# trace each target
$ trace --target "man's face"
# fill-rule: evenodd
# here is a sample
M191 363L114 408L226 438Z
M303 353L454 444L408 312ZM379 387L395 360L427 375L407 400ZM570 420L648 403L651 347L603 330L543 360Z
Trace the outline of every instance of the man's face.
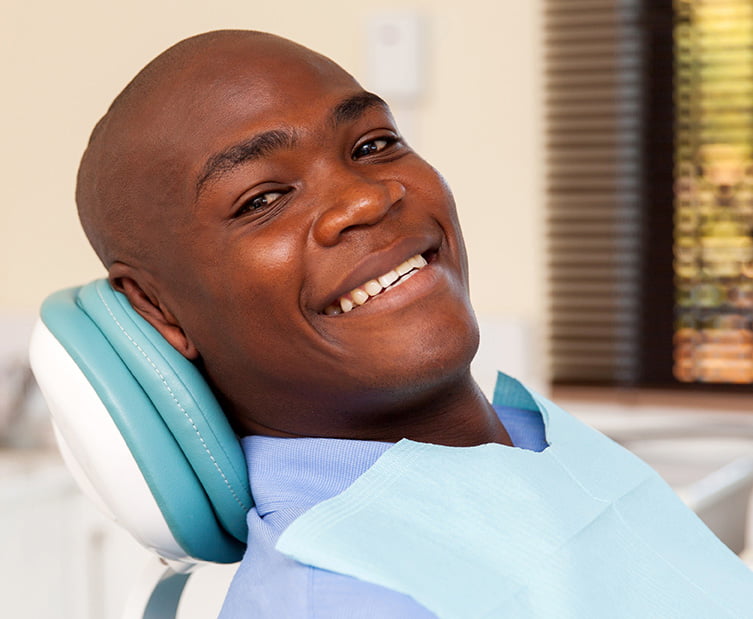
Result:
M164 215L164 240L154 272L161 284L161 297L199 352L203 366L242 431L318 436L367 437L376 424L391 422L466 373L477 344L476 326L468 300L466 259L452 197L441 177L402 140L386 105L364 91L350 76L324 58L283 41L258 43L252 56L234 49L215 61L198 59L196 71L175 89L184 104L161 119L161 142L170 152L166 183L175 187L175 204Z

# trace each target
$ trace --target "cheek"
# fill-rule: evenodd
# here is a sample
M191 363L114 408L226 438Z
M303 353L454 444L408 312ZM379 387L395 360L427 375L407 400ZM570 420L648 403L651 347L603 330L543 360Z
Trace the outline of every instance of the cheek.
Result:
M246 265L245 271L262 285L282 283L274 280L276 277L289 276L299 270L298 264L303 250L302 242L298 234L278 234L273 233L262 236L252 237L238 247L237 258L230 260L240 265Z
M300 244L288 234L247 234L243 237L206 239L197 233L189 257L174 269L175 294L187 335L192 338L203 357L213 351L220 354L224 347L235 345L239 339L258 342L272 337L264 337L267 333L276 331L276 324L295 314L298 305L302 277L300 268L301 254Z
M226 315L236 330L244 331L244 336L260 340L268 331L272 339L278 330L274 327L285 328L281 323L294 318L299 302L302 275L300 266L302 249L291 239L281 235L257 235L220 253L222 262L217 269L210 272L204 276L211 282L213 302L218 305L219 312Z
M467 254L453 194L443 176L429 164L422 160L424 166L422 170L422 182L416 184L416 193L422 197L425 204L430 204L433 209L432 213L442 227L453 252L457 255L460 268L464 276L467 286L468 274L468 263Z
M234 252L226 248L217 252L216 264L195 274L202 279L200 302L194 304L191 327L196 335L195 344L202 358L206 372L217 389L231 401L235 401L249 389L256 390L283 374L296 347L292 345L300 328L302 317L299 309L302 277L300 267L302 251L283 236L269 240L259 237L235 246Z
M403 182L409 185L417 196L421 197L425 204L430 205L437 218L444 222L449 222L457 236L461 236L458 222L454 197L444 177L433 167L427 162L422 159L418 158L414 165L406 171Z

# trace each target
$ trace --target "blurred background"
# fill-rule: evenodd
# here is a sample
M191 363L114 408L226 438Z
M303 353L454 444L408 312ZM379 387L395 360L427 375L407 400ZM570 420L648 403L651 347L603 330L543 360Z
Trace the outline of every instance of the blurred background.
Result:
M490 391L497 367L522 379L649 460L735 551L746 552L748 499L753 476L753 421L749 418L753 360L753 0L741 0L383 0L256 3L138 0L123 4L76 0L64 3L6 0L0 27L3 98L0 119L4 149L0 155L5 201L0 207L0 540L6 559L0 566L0 590L14 617L117 617L144 555L82 500L54 452L46 410L26 365L28 337L41 301L51 292L105 275L79 227L73 198L76 169L91 130L114 97L142 66L174 41L218 27L258 29L282 34L329 56L390 102L408 141L446 177L455 194L469 252L473 300L484 334L474 369L482 386ZM186 604L198 616L212 616L213 602L198 589Z

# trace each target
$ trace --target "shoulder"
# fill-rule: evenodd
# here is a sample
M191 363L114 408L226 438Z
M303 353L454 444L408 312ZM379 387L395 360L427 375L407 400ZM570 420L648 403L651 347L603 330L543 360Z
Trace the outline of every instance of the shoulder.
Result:
M408 596L349 576L335 573L304 565L284 557L279 561L266 561L260 556L253 561L244 561L238 569L227 595L219 619L264 618L275 619L282 617L293 619L434 619L435 615Z
M407 595L345 575L316 568L299 562L278 552L274 547L280 529L257 517L249 517L250 532L248 548L229 588L219 619L234 619L249 618L260 619L284 617L288 619L431 619L435 616Z

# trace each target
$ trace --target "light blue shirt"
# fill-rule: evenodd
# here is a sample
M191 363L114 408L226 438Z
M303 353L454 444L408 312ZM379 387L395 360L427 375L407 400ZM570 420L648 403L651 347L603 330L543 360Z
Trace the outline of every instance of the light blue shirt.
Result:
M291 522L315 505L344 491L375 462L393 444L381 442L314 438L286 439L251 435L242 440L248 466L250 483L255 503L248 515L249 534L247 551L233 580L220 615L221 619L259 618L312 619L426 619L436 617L412 598L391 590L347 576L307 566L281 554L274 548L279 536ZM545 449L544 426L540 414L516 408L495 407L515 447L539 451Z

